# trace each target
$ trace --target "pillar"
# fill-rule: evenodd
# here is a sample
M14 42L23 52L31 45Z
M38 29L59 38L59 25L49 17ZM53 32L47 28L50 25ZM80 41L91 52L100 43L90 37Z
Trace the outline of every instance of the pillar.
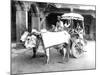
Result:
M40 31L40 14L39 7L35 4L33 4L32 10L33 8L32 17L32 29L38 29L36 30Z
M30 8L30 3L28 2L23 2L23 6L25 14L25 24L27 31L28 29L28 12Z
M21 7L17 2L16 7L16 42L19 42L20 41L21 31L21 23L22 17L21 12L22 14Z
M32 29L36 29L39 30L39 17L38 19L39 15L38 17L37 13L32 13Z

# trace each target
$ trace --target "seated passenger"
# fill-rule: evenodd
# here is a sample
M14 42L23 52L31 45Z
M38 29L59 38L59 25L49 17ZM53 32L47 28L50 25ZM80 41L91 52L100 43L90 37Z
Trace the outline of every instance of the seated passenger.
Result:
M71 24L70 20L66 20L64 24L64 29L68 31L69 33L70 29L70 22Z

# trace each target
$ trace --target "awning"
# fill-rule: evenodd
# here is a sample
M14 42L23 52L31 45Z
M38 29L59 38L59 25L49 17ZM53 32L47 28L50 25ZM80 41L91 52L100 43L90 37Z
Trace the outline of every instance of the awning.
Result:
M71 19L80 20L84 20L84 17L82 15L75 13L66 13L62 15L61 18L62 19Z

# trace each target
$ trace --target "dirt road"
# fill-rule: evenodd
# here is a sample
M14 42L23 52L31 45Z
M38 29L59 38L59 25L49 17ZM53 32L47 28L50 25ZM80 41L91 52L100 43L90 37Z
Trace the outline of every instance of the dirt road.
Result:
M95 69L95 42L93 41L88 41L87 46L86 45L85 50L88 51L84 53L84 55L77 59L75 58L70 57L69 61L68 62L64 61L66 62L62 62L62 56L55 50L50 50L50 62L49 64L45 64L46 60L45 54L44 53L41 49L41 47L38 51L37 56L36 58L31 58L32 56L32 50L28 50L27 52L19 53L12 53L12 61L11 65L12 71L13 74L20 73L31 73L40 72L44 72L59 71L63 71L76 70L91 69Z

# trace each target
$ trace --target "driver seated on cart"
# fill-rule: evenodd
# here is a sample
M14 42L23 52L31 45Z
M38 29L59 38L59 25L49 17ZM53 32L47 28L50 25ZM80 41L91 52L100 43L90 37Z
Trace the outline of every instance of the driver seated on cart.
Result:
M63 23L60 18L60 16L58 16L58 21L56 22L56 26L55 31L62 31L64 27Z
M58 22L57 20L55 31L61 31L65 30L69 32L70 30L71 20L68 20L62 21L60 16L58 16Z

